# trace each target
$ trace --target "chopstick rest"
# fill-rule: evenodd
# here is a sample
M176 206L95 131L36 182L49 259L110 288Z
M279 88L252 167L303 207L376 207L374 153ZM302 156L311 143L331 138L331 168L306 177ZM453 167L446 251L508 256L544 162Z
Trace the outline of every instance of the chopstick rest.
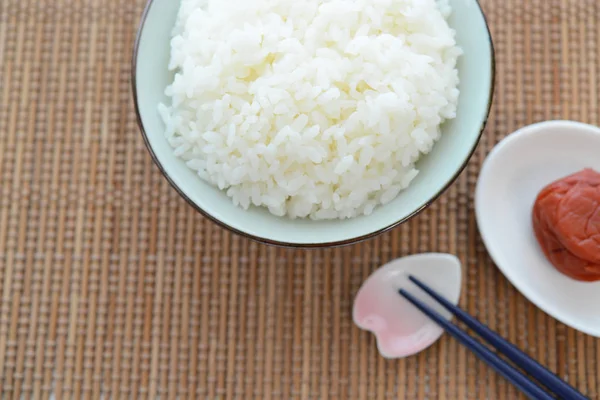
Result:
M353 321L358 327L375 335L377 348L382 356L389 359L407 357L423 350L435 342L443 334L444 330L397 294L396 287L412 287L408 275L417 274L422 279L443 289L443 295L452 301L458 302L461 285L461 263L453 254L425 253L400 258L392 261L374 271L364 282L356 294L352 312ZM448 319L451 314L426 295L422 294L422 299L432 305Z

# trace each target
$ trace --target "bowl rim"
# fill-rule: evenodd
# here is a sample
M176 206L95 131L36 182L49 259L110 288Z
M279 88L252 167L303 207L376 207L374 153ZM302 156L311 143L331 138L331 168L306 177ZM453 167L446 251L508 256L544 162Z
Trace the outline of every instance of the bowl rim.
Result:
M443 187L426 202L406 216L380 229L354 238L330 242L308 243L294 243L270 239L245 232L229 225L213 216L189 198L170 176L153 150L142 120L137 91L137 62L142 33L144 29L148 15L155 0L148 0L143 11L137 30L131 60L131 86L137 123L145 145L151 157L161 173L173 189L196 211L217 225L236 234L260 243L285 248L329 248L345 246L362 242L389 231L413 218L431 205L452 185L467 166L475 151L483 134L489 118L494 96L496 79L496 61L494 44L488 21L484 11L479 1L474 0L481 13L486 30L491 52L491 63L490 86L486 111L477 136L464 160L453 176L445 183Z

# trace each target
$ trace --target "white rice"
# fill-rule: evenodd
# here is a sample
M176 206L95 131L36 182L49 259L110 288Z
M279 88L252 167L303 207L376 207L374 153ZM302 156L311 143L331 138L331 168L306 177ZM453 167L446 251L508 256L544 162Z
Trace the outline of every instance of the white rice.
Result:
M379 205L392 201L418 174L415 163L421 155L429 152L440 135L440 123L455 116L459 92L456 64L460 51L445 19L450 11L446 0L440 6L433 0L183 0L171 43L170 69L176 71L173 83L165 90L172 104L158 106L166 125L166 136L175 153L203 179L223 190L241 207L264 206L274 215L318 219L347 218L370 213Z

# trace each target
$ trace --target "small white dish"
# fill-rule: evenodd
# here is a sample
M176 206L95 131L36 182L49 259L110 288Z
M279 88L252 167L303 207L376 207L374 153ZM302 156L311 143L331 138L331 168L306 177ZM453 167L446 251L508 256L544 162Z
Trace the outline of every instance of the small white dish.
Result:
M475 194L475 206L478 226L484 242L492 258L501 271L521 293L542 310L562 322L584 333L600 337L600 282L582 282L574 280L557 271L545 257L534 236L531 219L531 210L539 191L549 183L588 167L600 171L600 127L569 121L549 121L528 126L520 129L503 140L493 149L483 164Z
M371 332L375 335L379 352L386 358L401 358L413 355L425 349L438 340L444 330L399 294L398 289L405 289L449 320L452 314L408 279L409 274L425 283L456 306L460 297L461 285L461 263L454 255L438 253L426 253L400 258L392 261L373 272L360 288L356 296L353 308L353 321L360 328Z

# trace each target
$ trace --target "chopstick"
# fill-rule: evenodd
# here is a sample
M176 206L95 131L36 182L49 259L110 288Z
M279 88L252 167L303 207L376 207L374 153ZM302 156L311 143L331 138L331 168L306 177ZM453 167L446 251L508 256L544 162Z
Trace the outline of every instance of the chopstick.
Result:
M463 322L486 340L500 352L504 354L512 361L535 378L561 399L570 400L590 400L530 357L464 311L451 303L415 277L409 275L409 279L456 316L458 320ZM450 322L434 310L403 289L399 289L399 293L473 352L477 356L484 361L531 399L554 399L538 385L522 373L465 332Z
M419 309L430 318L441 326L462 344L469 348L473 353L511 383L530 399L535 400L556 400L535 383L483 345L446 319L438 313L403 289L399 289L399 293Z
M514 345L471 316L459 307L454 305L425 284L413 276L409 276L410 280L434 299L449 311L453 313L457 318L480 336L486 341L542 384L562 399L575 400L587 400L589 399L560 378Z

